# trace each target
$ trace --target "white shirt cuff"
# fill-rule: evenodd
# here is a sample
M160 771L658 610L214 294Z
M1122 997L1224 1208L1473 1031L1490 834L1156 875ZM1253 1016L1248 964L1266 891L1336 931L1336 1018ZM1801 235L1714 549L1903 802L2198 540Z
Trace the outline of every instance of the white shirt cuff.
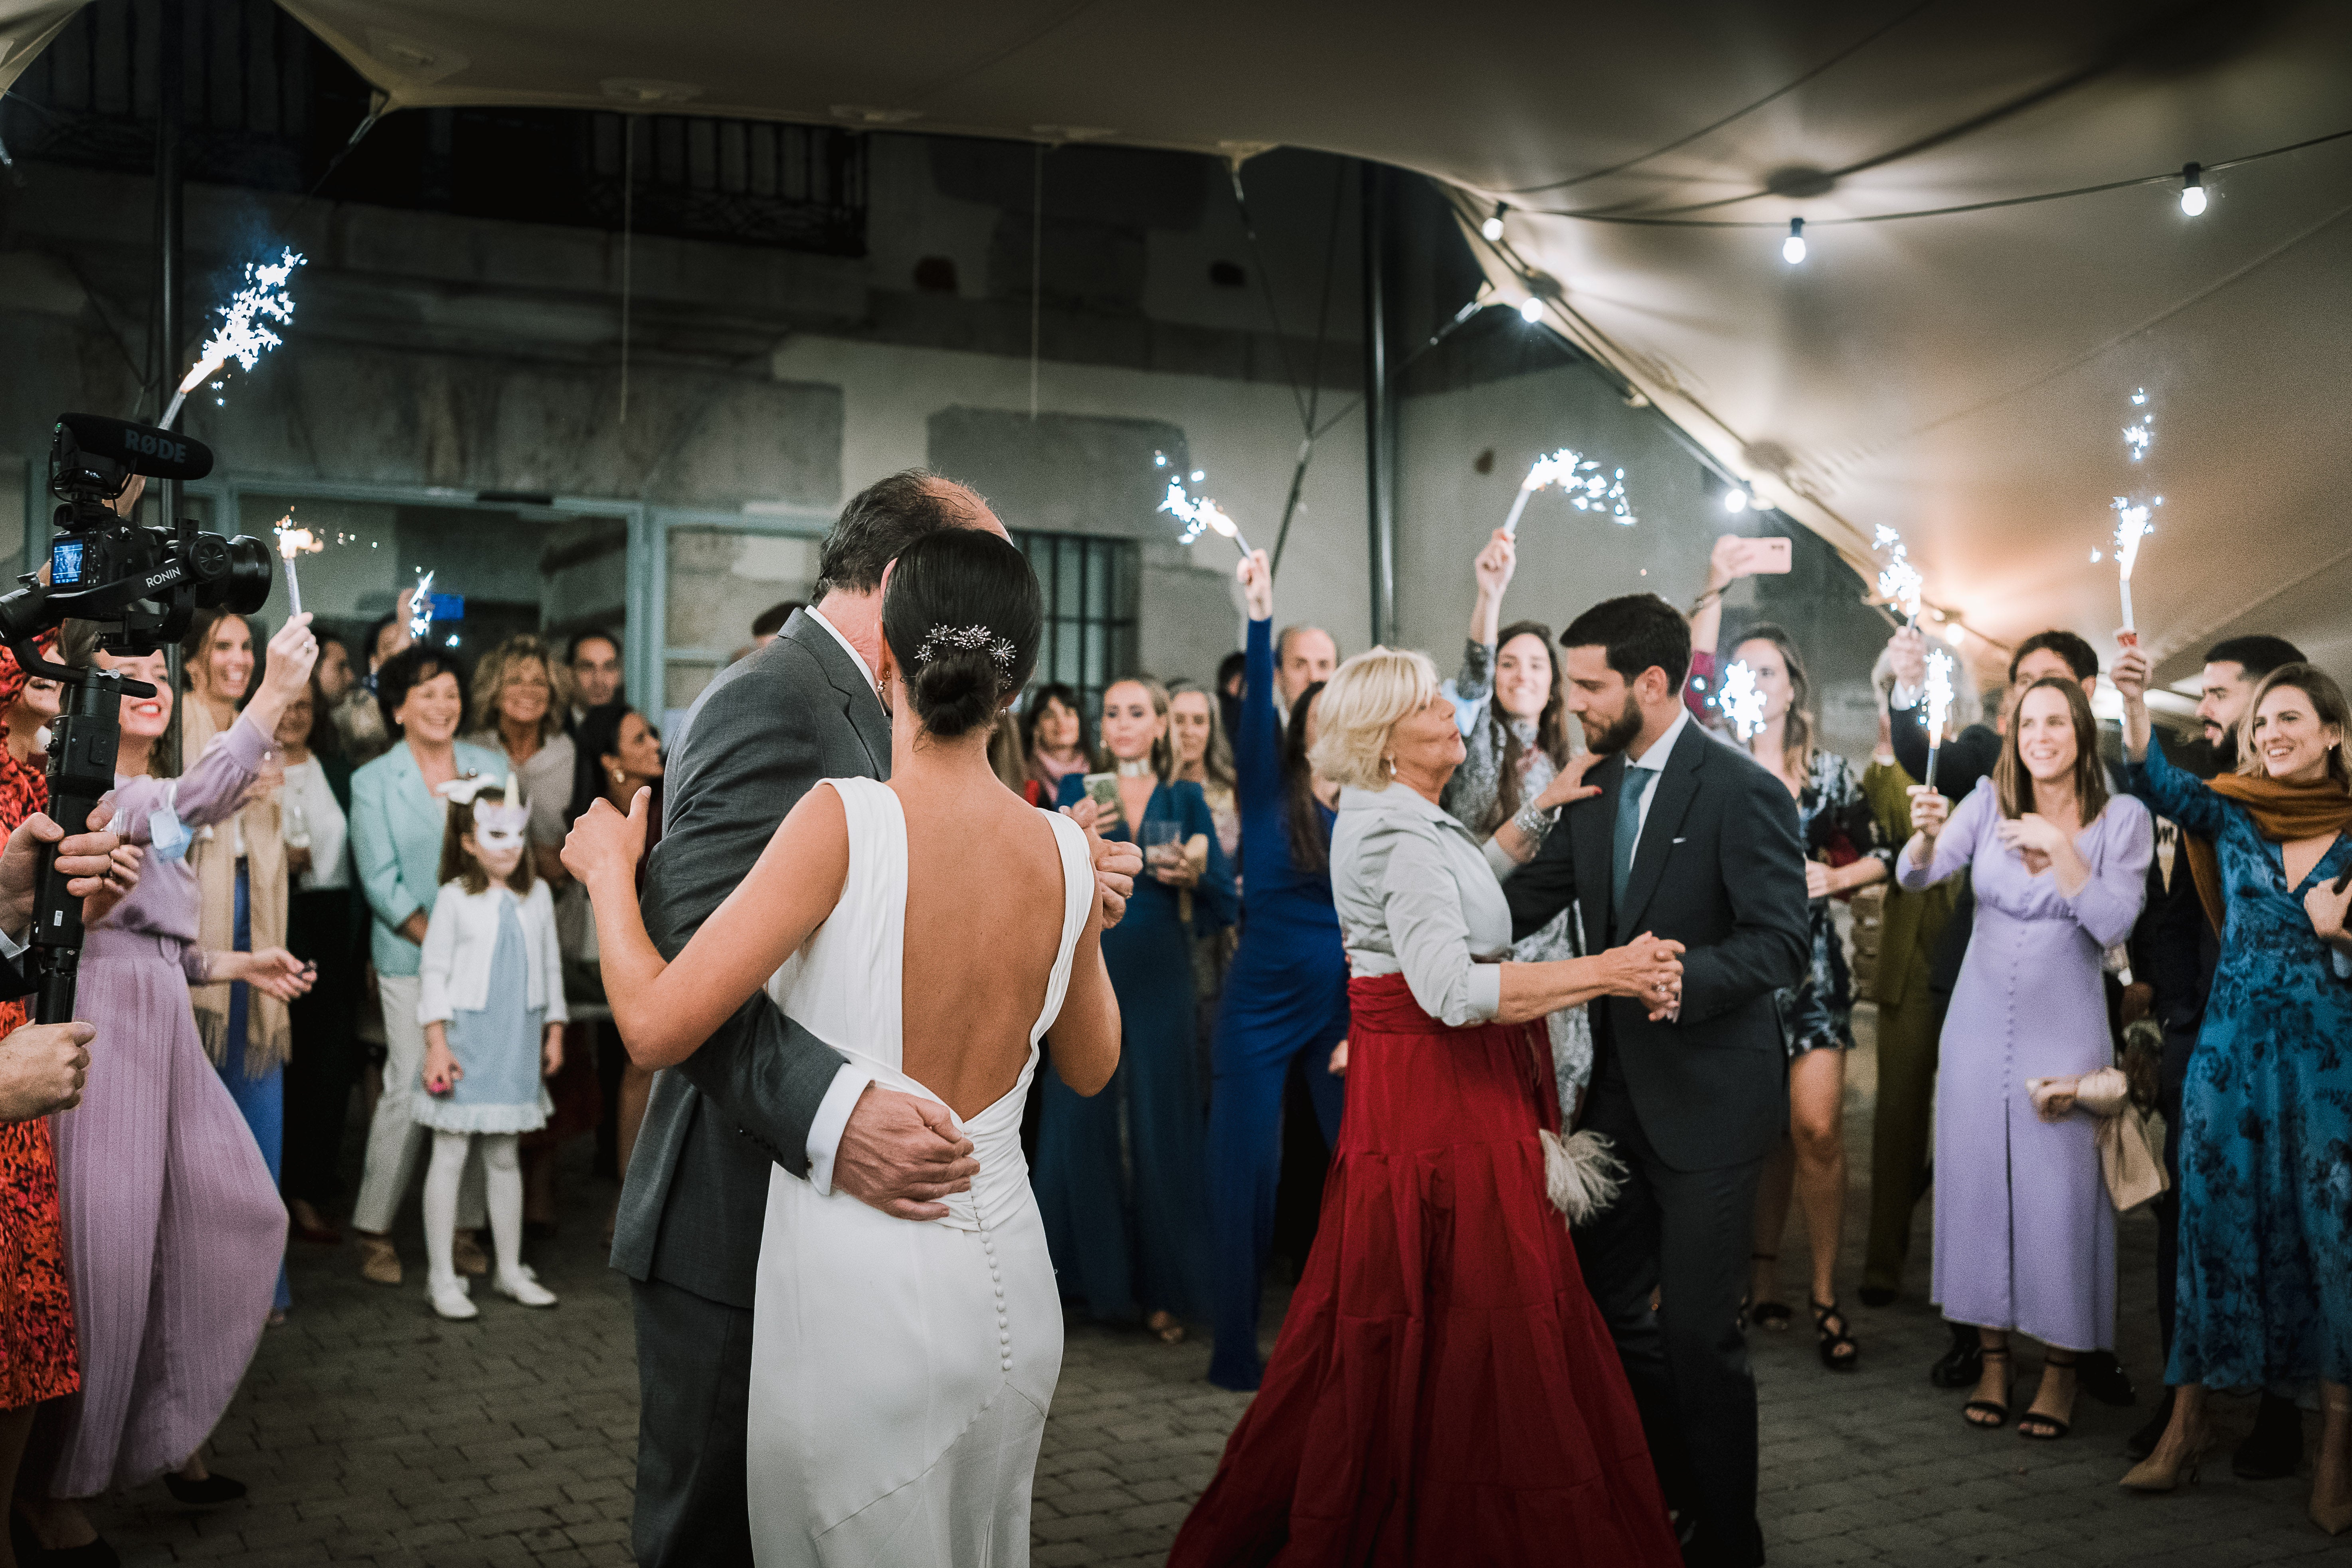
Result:
M1473 1023L1490 1023L1501 1010L1501 962L1477 962L1471 964L1466 990Z
M14 933L0 930L0 956L12 961L19 957L27 950L28 942L21 940Z
M866 1087L875 1079L872 1072L845 1063L836 1074L812 1122L806 1142L810 1184L820 1194L830 1194L837 1147L848 1121Z

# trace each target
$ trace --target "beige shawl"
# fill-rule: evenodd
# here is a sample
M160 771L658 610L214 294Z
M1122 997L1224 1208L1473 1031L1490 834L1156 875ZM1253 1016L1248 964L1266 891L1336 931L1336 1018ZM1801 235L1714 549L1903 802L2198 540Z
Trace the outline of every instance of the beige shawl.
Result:
M198 946L210 953L233 950L237 826L242 825L247 868L251 952L285 946L289 902L289 879L282 837L280 799L274 794L245 804L238 813L199 833L186 858L200 884ZM257 1078L290 1058L290 1020L286 1004L248 986L247 1070ZM216 1067L226 1060L231 988L227 982L190 987L195 1018L206 1052ZM200 757L219 735L207 703L192 694L182 694L184 764Z

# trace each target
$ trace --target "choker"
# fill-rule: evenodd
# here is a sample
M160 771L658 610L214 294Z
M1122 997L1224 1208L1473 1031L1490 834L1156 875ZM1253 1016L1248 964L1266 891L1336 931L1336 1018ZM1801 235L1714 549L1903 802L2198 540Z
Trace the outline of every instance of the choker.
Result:
M1119 759L1115 762L1115 770L1117 776L1123 779L1156 776L1156 772L1149 759Z

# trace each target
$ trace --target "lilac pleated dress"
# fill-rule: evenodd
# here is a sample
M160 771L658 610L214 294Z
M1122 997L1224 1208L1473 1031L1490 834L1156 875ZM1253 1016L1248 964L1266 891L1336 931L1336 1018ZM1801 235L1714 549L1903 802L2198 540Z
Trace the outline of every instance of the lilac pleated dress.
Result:
M199 884L183 858L163 861L151 847L138 886L104 924L89 930L79 971L78 1016L97 1026L83 1102L55 1119L58 1177L83 1380L67 1412L60 1462L47 1483L53 1497L84 1497L144 1483L182 1464L207 1437L232 1399L259 1342L284 1252L288 1218L257 1144L200 1042L187 987L206 977L197 948ZM169 805L188 830L226 818L258 770L268 739L242 718L176 781L118 775L115 800L127 839L151 844L151 814Z
M2113 1349L2116 1304L2116 1216L2102 1179L2092 1118L2079 1111L2054 1125L2037 1117L2025 1085L2030 1079L2074 1076L2114 1065L2101 974L2102 952L2127 936L2142 908L2153 840L2150 816L2139 801L2120 795L2074 841L2092 877L2072 900L2061 894L2053 870L2029 876L2021 854L1999 841L1999 792L1987 778L1953 812L1924 871L1904 852L1895 858L1901 886L1916 890L1970 868L1977 907L1970 941L1942 1031L1936 1100L1933 1299L1950 1321L2021 1332L2063 1350Z

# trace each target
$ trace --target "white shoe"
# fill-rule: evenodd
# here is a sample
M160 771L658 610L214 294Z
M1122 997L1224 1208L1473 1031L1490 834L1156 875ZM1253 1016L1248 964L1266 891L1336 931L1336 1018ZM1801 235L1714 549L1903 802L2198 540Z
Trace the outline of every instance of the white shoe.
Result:
M428 1297L434 1310L443 1319L457 1321L469 1321L478 1317L478 1308L471 1301L464 1281L460 1280L428 1285Z
M526 1273L510 1279L502 1276L495 1279L493 1287L498 1293L529 1308L548 1308L557 1304L558 1298Z

